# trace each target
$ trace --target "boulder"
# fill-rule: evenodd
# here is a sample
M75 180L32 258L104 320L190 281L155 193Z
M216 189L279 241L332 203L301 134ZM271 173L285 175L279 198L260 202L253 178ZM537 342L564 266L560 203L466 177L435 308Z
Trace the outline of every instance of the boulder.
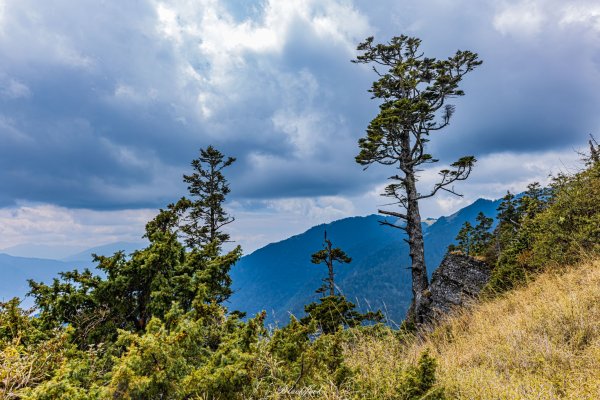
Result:
M474 258L458 253L448 253L433 274L430 286L428 314L429 320L437 320L449 313L452 309L462 306L468 301L476 297L489 280L491 273L491 267L485 263Z

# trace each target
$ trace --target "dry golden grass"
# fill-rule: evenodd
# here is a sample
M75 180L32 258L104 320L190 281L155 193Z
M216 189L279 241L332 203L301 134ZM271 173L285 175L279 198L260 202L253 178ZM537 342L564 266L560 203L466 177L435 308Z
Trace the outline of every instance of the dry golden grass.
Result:
M600 399L600 259L588 261L563 273L553 272L544 274L526 287L512 291L501 298L479 304L468 310L463 310L420 340L404 346L391 335L383 338L359 337L356 343L346 349L348 363L359 371L357 378L378 399L392 398L399 374L409 363L413 363L426 348L438 361L438 381L450 399Z

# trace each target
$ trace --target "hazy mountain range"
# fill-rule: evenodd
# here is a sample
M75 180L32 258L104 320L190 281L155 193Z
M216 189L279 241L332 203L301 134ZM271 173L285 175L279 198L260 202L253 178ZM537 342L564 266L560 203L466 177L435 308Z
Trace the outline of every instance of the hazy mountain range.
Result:
M136 250L144 247L144 243L116 242L88 249L84 251L73 254L59 260L34 257L25 257L13 256L8 254L0 253L0 301L5 301L15 297L19 297L23 298L29 289L27 279L33 279L37 281L49 282L61 272L75 269L94 268L92 254L109 255L121 250L128 254ZM23 302L23 306L32 306L32 300L27 298Z
M382 226L378 222L386 218L378 215L371 215L363 217L352 217L313 227L305 232L276 243L270 244L243 257L232 269L233 288L235 292L227 305L230 309L244 311L251 315L265 309L268 314L268 322L282 325L288 322L289 314L302 315L304 305L319 298L315 292L326 272L326 266L310 264L310 255L322 248L324 231L336 247L340 247L353 259L352 263L340 266L336 271L336 284L343 293L363 310L372 309L381 309L391 321L401 321L410 302L411 294L408 247L403 230ZM61 271L93 266L91 253L108 255L122 249L127 254L143 247L143 243L119 242L86 250L58 260L12 256L0 253L0 300L7 300L15 296L23 297L28 291L27 279L49 282ZM495 216L499 201L479 200L449 216L433 220L427 220L423 223L427 263L429 275L437 267L450 244L465 221L475 222L476 215L481 211L488 216ZM32 305L31 299L25 299L24 306Z

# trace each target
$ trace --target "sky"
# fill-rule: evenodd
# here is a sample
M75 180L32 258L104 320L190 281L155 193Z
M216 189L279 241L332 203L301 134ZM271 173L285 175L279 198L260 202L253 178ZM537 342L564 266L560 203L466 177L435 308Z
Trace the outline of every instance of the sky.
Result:
M550 173L575 171L580 165L576 151L585 149L589 134L600 134L600 4L597 0L447 0L277 0L70 1L0 0L0 237L0 250L17 255L60 257L85 248L117 241L139 241L145 224L160 208L187 193L182 178L200 149L211 144L238 161L225 171L231 187L227 208L236 219L228 231L246 252L301 232L314 225L354 215L372 214L386 201L379 195L393 171L381 166L365 170L354 162L358 140L379 108L367 91L376 77L369 66L353 64L357 44L370 35L379 43L401 34L422 38L422 51L429 57L446 58L459 49L477 52L484 63L461 82L466 95L453 101L457 109L449 127L434 136L428 149L441 162L419 174L422 192L434 183L438 171L461 156L472 155L479 159L470 179L455 186L464 197L443 194L421 204L423 217L447 216L480 197L497 199L508 191L520 192L532 181L547 182Z

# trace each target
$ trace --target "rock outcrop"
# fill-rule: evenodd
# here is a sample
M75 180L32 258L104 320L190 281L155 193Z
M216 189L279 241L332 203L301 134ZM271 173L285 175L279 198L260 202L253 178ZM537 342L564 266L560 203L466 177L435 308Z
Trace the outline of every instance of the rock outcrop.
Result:
M464 305L466 301L477 296L481 290L486 284L490 278L492 268L485 263L465 255L453 253L449 253L445 257L438 268L433 274L429 290L430 290L429 314L428 316L430 320L438 320L449 312L454 308Z

